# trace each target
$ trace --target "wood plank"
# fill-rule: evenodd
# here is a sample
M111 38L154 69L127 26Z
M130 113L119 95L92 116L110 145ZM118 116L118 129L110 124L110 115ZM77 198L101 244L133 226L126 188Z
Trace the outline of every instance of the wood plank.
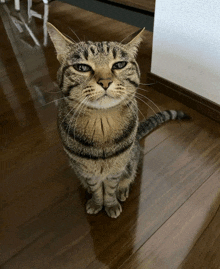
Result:
M218 170L199 188L193 194L165 223L145 244L120 267L120 269L126 268L151 269L166 269L177 268L180 263L184 260L192 247L207 227L208 230L202 238L206 237L206 241L199 240L196 245L197 251L197 264L191 263L189 262L194 260L193 251L191 257L181 268L209 268L216 269L220 267L219 258L211 260L211 254L216 255L220 252L217 248L220 244L219 237L220 233L218 228L220 223L217 217L219 214L219 209L216 217L215 214L220 204L220 170ZM217 242L213 253L206 242L210 242L208 236L209 233L215 231L215 239L212 235L212 242ZM208 249L209 257L206 262L206 266L202 263L198 263L199 259L206 260L206 257L202 258L197 245L201 244L205 257ZM215 221L209 222L215 215ZM211 227L215 228L213 231ZM199 264L202 266L195 266Z
M193 247L188 255L183 262L178 268L181 269L195 269L199 268L204 269L208 268L213 269L219 269L220 267L220 209L219 207L215 215L211 221Z

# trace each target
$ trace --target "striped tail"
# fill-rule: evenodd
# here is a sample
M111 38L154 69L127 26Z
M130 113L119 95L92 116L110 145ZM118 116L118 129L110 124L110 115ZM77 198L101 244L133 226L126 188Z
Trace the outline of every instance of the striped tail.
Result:
M141 139L154 129L160 125L170 120L188 120L192 118L186 114L182 111L172 110L165 110L167 111L160 112L139 123L137 134L137 138L140 139Z

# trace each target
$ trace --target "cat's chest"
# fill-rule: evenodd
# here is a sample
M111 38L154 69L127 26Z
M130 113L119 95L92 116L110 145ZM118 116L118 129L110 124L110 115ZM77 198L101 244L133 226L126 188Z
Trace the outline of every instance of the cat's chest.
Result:
M116 118L111 115L97 115L95 116L87 117L83 119L82 119L80 128L77 128L86 139L92 141L97 144L101 144L110 143L116 139L123 131L126 127L126 122L123 122L123 120L121 116L119 114Z
M66 137L70 137L78 143L84 142L82 143L95 146L96 148L101 147L102 149L117 146L117 144L122 142L128 143L125 141L129 140L129 144L133 138L136 137L136 134L138 122L137 114L134 109L129 109L129 106L121 107L116 108L102 111L88 109L81 112L77 114L75 111L61 108L58 115L58 124L63 131L61 135L65 141Z

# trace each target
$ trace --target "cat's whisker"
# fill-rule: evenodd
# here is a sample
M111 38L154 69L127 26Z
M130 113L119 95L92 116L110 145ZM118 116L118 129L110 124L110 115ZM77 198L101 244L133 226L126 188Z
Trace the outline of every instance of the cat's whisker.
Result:
M162 112L158 106L149 98L144 95L141 94L136 92L136 95L137 93L140 97L141 96L145 98L153 104L155 105L155 107L160 111L158 112Z
M69 28L75 35L79 41L80 42L81 42L80 38L78 36L75 32L76 31L73 31L69 26Z
M137 117L138 119L138 112L139 110L143 116L144 116L140 110L139 109L137 106L138 111L136 112L133 108L134 107L129 107L127 104L127 106ZM135 107L135 103L132 99L131 101L134 105Z
M75 124L74 132L74 140L75 138L75 132L77 125L77 121L79 117L79 116L83 110L86 105L87 101L86 99L88 98L86 98L82 101L82 105L78 113L77 117L75 121L75 122L74 126Z
M89 95L89 97L90 99L98 97L98 99L102 97L101 95L100 97L100 93L93 93Z
M145 83L138 83L141 85L149 86L157 84L157 82L153 82L155 83L143 84Z
M146 92L151 92L149 90L138 87L137 89L138 89L142 90Z
M127 93L126 92L121 90L116 90L118 91L114 91L115 94L117 98L121 98L123 94Z
M62 91L54 91L56 92L51 91L46 93L62 93Z
M126 92L129 96L133 98L134 97L135 97L136 92L127 90Z
M73 43L75 43L77 42L72 39L74 38L72 38L66 34L63 34L70 39Z
M69 146L69 133L71 125L74 119L74 117L76 113L81 105L81 103L77 106L76 110L70 119L69 123L68 123L67 138L67 143Z
M74 109L74 106L65 116L61 122L60 125L62 125L62 124L67 117Z
M45 106L52 103L63 99L66 98L65 95L64 97L54 100L45 104L44 106Z
M133 108L129 107L133 113L137 116L137 120L138 118L138 112L136 112ZM130 156L130 153L133 147L131 147L128 153L128 156ZM134 101L135 100L131 100L135 107L136 107L136 105ZM138 107L136 108L140 111Z
M77 107L69 122L68 127L67 135L68 133L67 140L67 145L69 142L69 134L70 128L76 114L77 112L78 114L79 109L80 111L83 106L83 104L86 99L87 98L84 98ZM74 140L75 138L75 129L76 125L74 128ZM77 117L78 119L78 117L80 113L79 113ZM76 124L76 120L75 122L74 126Z
M159 120L160 118L158 114L157 116L157 112L151 107L153 106L151 106L144 101L139 97L136 96L137 100L138 99L147 105L155 114L155 115Z
M141 99L141 98L136 96L137 99L141 101L145 104L156 114L156 111L147 103Z
M135 89L140 89L144 91L149 92L149 90L138 87ZM126 86L126 89L131 88L133 89L135 87L131 86Z
M86 94L89 93L94 92L94 88L90 88L85 90L84 91L83 89L82 94Z
M138 110L145 120L146 120L146 118L140 109L138 107Z
M144 118L146 121L146 118L142 112L137 105L137 108L140 113ZM134 105L135 104L134 100L131 99L131 101ZM130 95L132 94L131 92Z
M144 95L140 93L136 92L137 95L139 95L139 99L141 97L145 98L153 104L154 104L155 107L161 112L160 108L149 98ZM148 106L152 109L150 105L148 103ZM140 89L142 88L137 88ZM153 111L156 113L154 110ZM130 86L129 88L131 88ZM144 90L143 88L142 90Z
M141 88L139 87L135 88L138 89L142 90L146 92L150 92L150 90ZM134 88L131 86L127 86L127 88Z

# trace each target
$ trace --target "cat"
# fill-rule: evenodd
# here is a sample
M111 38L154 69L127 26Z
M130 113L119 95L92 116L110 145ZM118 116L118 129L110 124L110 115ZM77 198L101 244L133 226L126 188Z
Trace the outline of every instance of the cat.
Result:
M104 207L108 217L117 218L122 212L120 201L124 202L128 198L130 186L134 181L140 159L141 150L139 140L159 125L169 120L182 119L189 119L188 115L181 111L169 110L158 113L146 120L139 123L137 102L135 96L137 88L140 82L140 69L135 59L144 29L138 31L131 36L131 41L124 44L117 42L73 42L57 30L52 24L48 23L48 32L56 50L60 67L57 74L57 78L63 97L59 103L58 112L58 126L64 149L68 156L71 165L82 184L93 196L86 204L86 210L88 214L96 214Z

